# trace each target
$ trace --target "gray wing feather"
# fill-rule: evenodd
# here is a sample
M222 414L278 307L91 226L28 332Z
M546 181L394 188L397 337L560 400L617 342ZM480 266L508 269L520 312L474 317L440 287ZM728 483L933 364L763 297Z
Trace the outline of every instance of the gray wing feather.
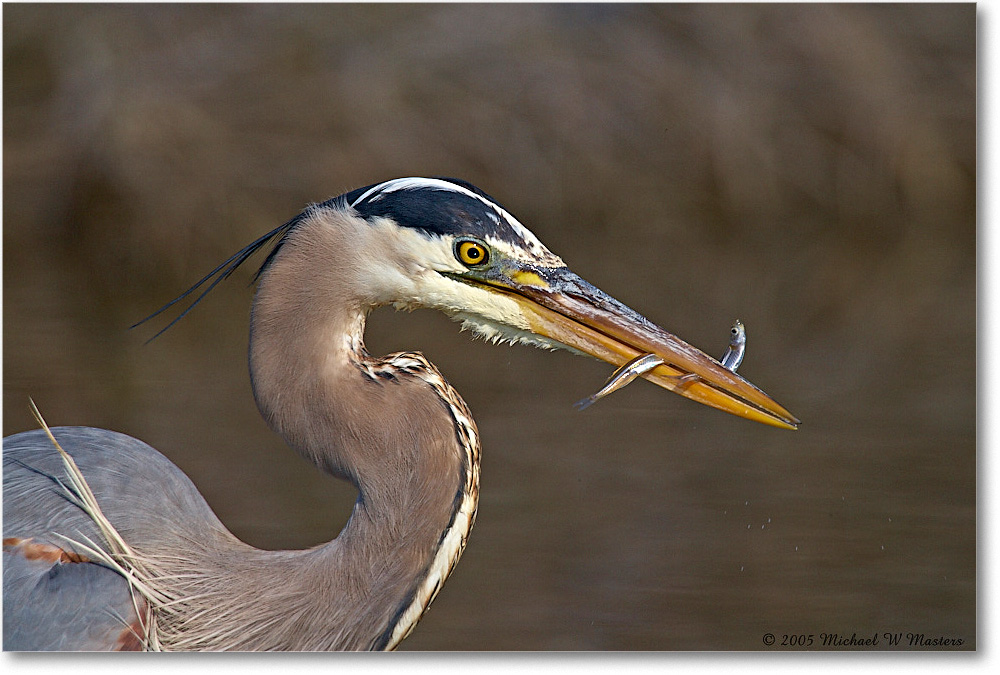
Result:
M137 619L124 578L112 570L94 563L64 563L26 558L18 552L4 550L3 561L4 651L69 650L102 651L116 649Z
M83 427L62 427L51 430L61 445L74 459L94 493L105 515L129 544L140 551L182 554L188 541L218 537L231 538L188 477L159 452L143 442L120 433ZM4 649L113 649L121 631L136 617L126 581L114 571L95 563L68 563L29 559L5 545L3 583ZM64 538L104 544L95 523L71 500L63 486L67 475L60 456L42 430L16 434L3 440L3 539L31 539L35 542L73 550Z

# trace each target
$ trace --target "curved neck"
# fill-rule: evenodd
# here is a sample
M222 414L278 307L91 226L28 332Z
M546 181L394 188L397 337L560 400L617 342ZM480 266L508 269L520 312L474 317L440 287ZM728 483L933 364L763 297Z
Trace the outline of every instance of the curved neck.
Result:
M364 222L338 211L317 211L290 232L262 276L252 310L250 362L256 402L267 423L296 450L323 470L352 481L360 492L352 516L337 539L295 557L291 579L285 566L274 565L275 583L300 588L298 608L274 607L277 613L305 613L316 617L297 639L298 643L279 646L295 649L346 648L393 648L419 619L459 557L474 519L478 494L479 438L464 403L429 362L417 353L401 353L374 360L363 349L363 328L369 307L352 295L354 260L343 260L340 252L353 250L345 241L363 234Z

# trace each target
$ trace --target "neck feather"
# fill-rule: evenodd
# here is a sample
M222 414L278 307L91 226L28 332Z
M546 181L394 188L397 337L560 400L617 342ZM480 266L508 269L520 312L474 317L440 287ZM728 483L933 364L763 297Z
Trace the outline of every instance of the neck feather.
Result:
M242 551L243 560L235 564L233 582L248 586L239 600L263 605L262 636L248 636L227 647L309 649L392 649L414 627L459 558L474 521L478 497L479 437L466 405L435 368L418 353L397 353L376 360L363 347L364 320L371 307L351 294L353 261L345 260L351 240L366 223L342 212L319 212L306 219L289 233L261 278L252 313L250 360L255 398L265 419L292 447L323 470L351 481L360 493L351 517L337 540L303 552ZM278 629L285 616L290 627ZM284 634L276 645L266 642Z

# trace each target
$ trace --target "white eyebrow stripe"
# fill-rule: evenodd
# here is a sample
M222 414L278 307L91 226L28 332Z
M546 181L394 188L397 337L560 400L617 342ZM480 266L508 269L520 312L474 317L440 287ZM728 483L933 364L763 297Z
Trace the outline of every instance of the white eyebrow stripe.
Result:
M538 247L543 251L548 251L534 234L524 226L513 216L497 204L486 198L459 185L445 180L419 177L410 177L390 180L374 186L366 191L351 204L351 208L355 208L361 203L376 193L386 193L399 190L423 188L450 191L476 199L496 211L529 246Z

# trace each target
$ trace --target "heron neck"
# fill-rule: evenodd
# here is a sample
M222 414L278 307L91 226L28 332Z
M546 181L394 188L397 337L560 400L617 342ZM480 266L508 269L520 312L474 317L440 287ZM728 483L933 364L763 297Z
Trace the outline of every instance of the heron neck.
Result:
M252 311L250 361L255 397L266 422L295 449L323 470L353 482L360 493L350 520L334 542L303 553L301 573L314 579L307 601L330 614L328 627L316 626L315 644L300 648L384 648L394 646L414 626L459 557L474 518L478 493L478 437L465 405L432 365L417 353L400 353L374 360L363 349L363 331L368 307L348 294L350 265L336 259L337 252L351 249L337 240L343 234L322 219L304 222L281 248L262 277ZM324 250L323 269L317 276L316 250Z

